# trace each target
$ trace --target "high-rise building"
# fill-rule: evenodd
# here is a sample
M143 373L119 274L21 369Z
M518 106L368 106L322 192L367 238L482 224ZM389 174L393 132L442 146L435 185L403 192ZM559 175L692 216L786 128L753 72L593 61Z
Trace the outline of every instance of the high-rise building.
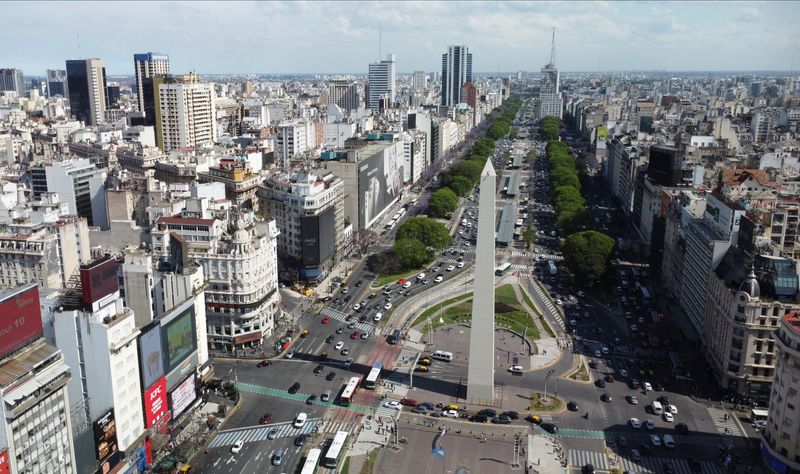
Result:
M86 125L94 126L105 121L105 111L107 107L106 98L106 82L105 67L103 61L96 58L82 60L66 60L67 81L71 113L78 120L83 121Z
M40 199L43 193L48 192L58 193L61 201L66 202L69 207L69 212L87 219L89 226L107 227L105 196L105 190L106 170L97 168L88 158L75 159L45 164L41 163L31 169L32 188L35 199Z
M394 103L395 99L395 54L388 54L387 59L379 62L369 64L368 79L369 88L368 103L368 107L374 110L378 110L382 100L388 101L388 105Z
M153 87L153 79L157 76L170 74L169 56L164 54L149 52L141 54L134 54L135 78L136 82L138 105L140 111L145 113L145 125L155 126L156 122L156 100L155 102L156 92Z
M555 30L553 30L553 36L550 61L547 65L542 68L540 72L540 92L539 117L540 119L547 116L554 116L560 119L563 111L561 94L560 93L560 79L558 70L555 65Z
M17 93L17 96L22 96L25 91L23 75L23 70L12 68L0 68L0 91L13 91Z
M451 107L463 101L461 96L462 90L464 84L473 82L472 69L472 55L469 51L468 46L450 46L447 53L442 55L442 65L441 105Z
M48 98L57 96L68 97L67 75L65 70L46 70L47 96Z
M5 329L0 344L0 396L4 401L0 407L0 473L41 473L48 472L77 473L67 384L71 381L71 371L59 350L45 342L38 290L34 282L0 294L0 319Z
M427 86L427 76L425 71L414 71L412 81L412 87L413 91L418 92L424 90Z
M154 80L154 90L156 94L156 135L157 146L165 152L184 147L197 147L213 144L217 137L217 132L215 114L215 94L213 84L201 82L198 75L191 73L186 75L172 76L157 76Z
M328 104L335 104L340 107L343 111L350 111L358 109L360 104L360 99L358 91L358 85L355 81L344 79L337 79L329 81L328 92Z
M303 155L307 151L313 147L314 139L314 127L312 123L303 119L297 119L279 124L277 128L276 136L275 157L277 162L286 169L290 167L292 158Z

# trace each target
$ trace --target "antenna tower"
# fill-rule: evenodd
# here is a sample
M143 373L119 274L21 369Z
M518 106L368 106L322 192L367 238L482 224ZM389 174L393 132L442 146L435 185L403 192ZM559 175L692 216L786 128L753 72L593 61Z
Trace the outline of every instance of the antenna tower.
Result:
M382 22L380 22L379 25L379 53L378 60L380 61L382 57Z
M551 53L550 62L550 66L553 67L555 66L555 28L553 28L552 37Z

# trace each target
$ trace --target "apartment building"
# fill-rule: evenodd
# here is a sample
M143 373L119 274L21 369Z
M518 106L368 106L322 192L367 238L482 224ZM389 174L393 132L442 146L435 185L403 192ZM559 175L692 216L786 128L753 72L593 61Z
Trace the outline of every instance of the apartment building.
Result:
M156 142L158 147L165 152L180 148L190 147L194 148L212 145L217 139L215 96L213 84L202 82L197 74L191 73L186 75L168 76L158 76L154 79L156 127Z

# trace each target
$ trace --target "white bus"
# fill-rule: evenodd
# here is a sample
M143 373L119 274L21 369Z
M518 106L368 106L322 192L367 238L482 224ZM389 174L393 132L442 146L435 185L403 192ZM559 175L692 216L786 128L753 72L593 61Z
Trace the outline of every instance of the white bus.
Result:
M364 387L367 389L375 389L381 374L382 367L382 363L378 361L373 367L370 371L366 378L364 382Z
M345 451L345 446L348 436L348 431L338 431L335 435L322 460L322 466L333 469L337 467Z
M305 460L300 474L315 474L322 452L321 449L314 448L309 451L307 456Z
M385 230L386 228L388 230L393 228L396 222L396 220L395 219L391 219L385 226Z
M511 263L507 262L496 268L495 275L500 276L506 275L511 269Z
M357 391L360 381L360 377L351 377L347 384L344 387L339 398L339 404L343 406L349 406L353 398Z
M444 361L451 362L453 358L453 354L450 352L437 350L431 354L431 358Z

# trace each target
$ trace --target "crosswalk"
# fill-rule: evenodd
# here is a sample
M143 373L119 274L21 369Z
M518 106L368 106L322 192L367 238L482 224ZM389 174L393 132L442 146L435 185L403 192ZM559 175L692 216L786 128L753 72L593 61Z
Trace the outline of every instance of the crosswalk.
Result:
M232 445L241 439L245 444L262 441L268 439L269 433L275 430L274 438L293 437L303 434L309 434L314 432L317 427L322 422L318 419L310 419L300 428L295 428L292 422L287 422L275 424L243 428L224 431L220 433L209 443L208 447L212 448Z
M321 313L326 316L344 323L347 321L348 315L342 312L326 306L322 309ZM361 331L370 334L375 333L377 329L375 325L365 322L359 322L355 324L355 328Z
M579 471L588 464L593 465L595 469L603 471L618 467L623 472L630 472L650 474L665 472L668 465L677 474L721 474L725 472L722 466L709 462L698 462L700 470L693 470L689 460L676 458L643 456L638 460L634 460L629 455L623 456L613 453L609 455L603 452L584 450L568 450L569 463L573 471Z
M740 426L734 419L735 415L731 415L728 411L710 407L708 410L711 417L719 434L723 436L724 444L739 447L746 447L748 443L746 438L746 434L742 432Z
M554 304L546 294L539 284L533 283L533 288L545 306L552 317L558 322L562 329L566 329L564 321L560 313L556 308Z
M379 402L375 410L375 416L380 417L394 418L402 411L402 405L400 410L393 408L383 406L379 400Z
M608 460L604 452L600 452L584 450L568 450L568 456L569 462L571 466L581 468L586 465L589 464L593 465L595 469L604 470L608 470Z
M330 421L325 421L321 426L319 431L325 433L335 433L339 431L344 431L351 432L355 428L359 421L350 421L332 420Z

